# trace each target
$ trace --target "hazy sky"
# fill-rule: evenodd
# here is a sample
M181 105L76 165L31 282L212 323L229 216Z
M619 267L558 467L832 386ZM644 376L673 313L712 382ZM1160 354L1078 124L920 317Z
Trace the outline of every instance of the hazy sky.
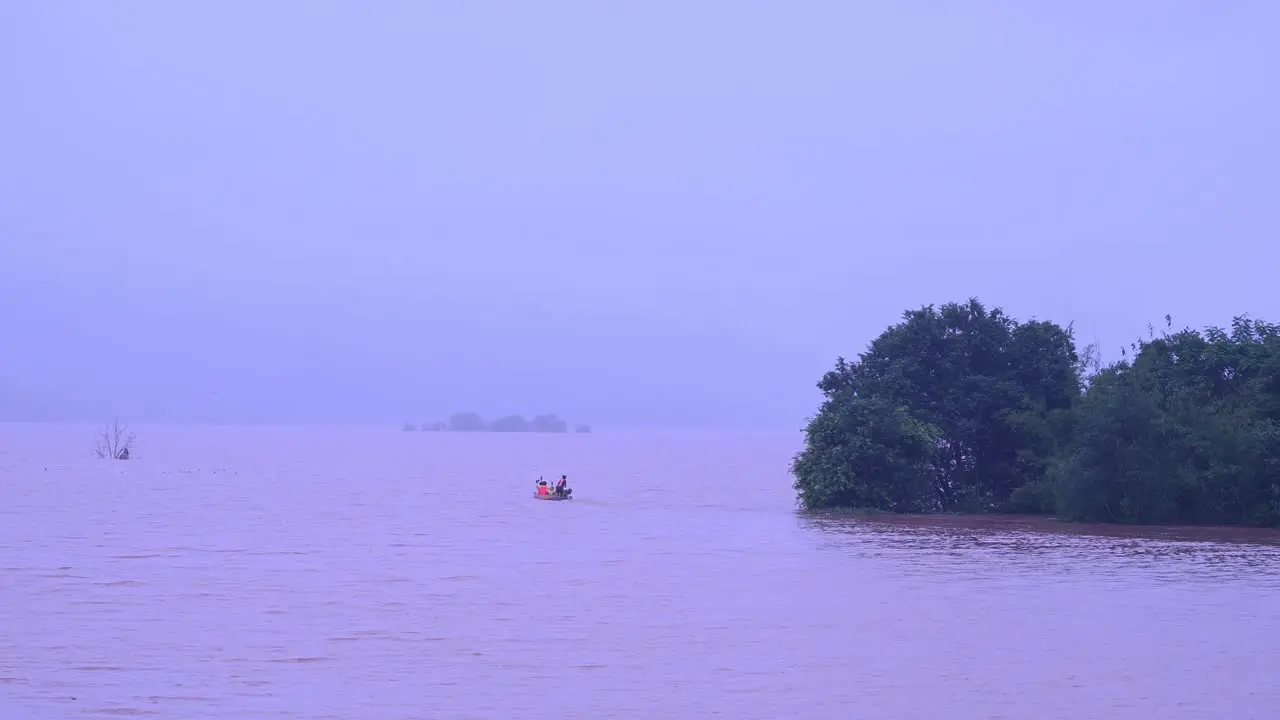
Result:
M1015 314L1071 322L1114 357L1119 347L1167 312L1188 325L1222 324L1241 311L1277 320L1280 207L1275 3L759 1L402 2L123 0L116 2L0 2L0 398L88 419L117 413L142 421L419 422L469 408L485 413L553 411L602 426L798 427L818 399L813 384L838 354L853 355L906 308L978 296Z

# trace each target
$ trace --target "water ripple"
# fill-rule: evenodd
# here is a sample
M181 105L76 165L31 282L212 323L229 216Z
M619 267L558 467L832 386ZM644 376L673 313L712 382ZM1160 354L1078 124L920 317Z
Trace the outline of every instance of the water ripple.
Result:
M1280 543L1274 532L1095 528L1010 518L850 520L796 516L785 472L794 441L722 437L525 437L287 429L147 430L148 456L122 465L76 460L84 439L65 430L0 428L0 446L24 447L0 472L0 706L21 718L151 716L232 720L479 718L957 718L1269 718L1280 701L1280 681L1267 663L1280 636ZM580 480L572 503L531 502L527 480L566 468Z

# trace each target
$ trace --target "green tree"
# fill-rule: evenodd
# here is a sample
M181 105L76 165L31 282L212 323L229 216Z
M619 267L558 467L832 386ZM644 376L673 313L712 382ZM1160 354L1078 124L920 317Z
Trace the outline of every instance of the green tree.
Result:
M1147 523L1280 524L1280 327L1238 316L1229 331L1218 328L1166 332L1131 345L1134 355L1107 368L1092 382L1076 414L1074 437L1064 456L1056 482L1057 504L1062 515L1077 520Z
M568 431L568 424L556 414L538 414L530 421L530 426L534 432L545 433L563 433Z
M494 432L529 432L531 428L530 424L522 415L510 415L491 422L488 429Z
M796 458L792 468L801 505L813 509L854 505L892 511L986 511L1006 508L1015 490L1044 477L1052 458L1068 438L1069 411L1081 392L1081 361L1070 330L1042 320L1019 324L998 308L988 309L976 299L905 312L903 321L885 330L853 364L841 358L818 384L826 400L807 428L805 448Z
M839 508L876 509L894 512L928 512L940 509L934 459L940 438L938 429L913 418L905 409L876 398L865 399L853 396L831 398L806 429L807 447L795 457L792 467L801 504L808 509Z
M468 432L480 432L488 430L488 426L481 416L473 412L461 412L451 416L448 422L449 429L453 431Z

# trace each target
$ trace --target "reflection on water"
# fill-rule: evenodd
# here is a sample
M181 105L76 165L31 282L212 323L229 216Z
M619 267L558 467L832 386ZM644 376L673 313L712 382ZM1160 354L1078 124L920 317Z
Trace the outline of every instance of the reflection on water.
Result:
M1261 582L1280 581L1280 531L1248 528L1140 527L1065 523L1047 518L926 516L902 518L877 516L872 518L803 517L800 524L820 537L817 545L854 556L896 558L917 568L926 565L931 572L1000 573L1035 567L1063 577L1072 574L1139 573L1144 577L1190 584L1249 578Z
M1280 678L1268 662L1280 645L1280 553L1276 533L1083 527L1016 518L823 519L796 515L785 471L795 439L589 435L528 437L329 430L143 429L148 454L122 464L83 459L88 428L0 427L0 718L119 717L301 719L700 717L763 718L1271 718L1280 699ZM576 480L573 503L539 503L528 497L534 477L563 473Z

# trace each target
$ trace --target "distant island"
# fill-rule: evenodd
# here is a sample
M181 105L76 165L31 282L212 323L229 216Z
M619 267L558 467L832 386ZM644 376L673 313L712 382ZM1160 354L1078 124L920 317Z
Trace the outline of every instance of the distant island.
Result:
M420 425L405 423L401 428L406 431L499 432L550 433L567 433L570 425L555 414L541 414L528 419L521 415L510 415L487 421L477 413L471 412L455 413L448 421L424 423ZM575 433L584 434L592 432L591 426L579 423L574 429Z
M1095 345L1077 349L1072 328L1045 321L1021 322L974 300L908 311L852 362L840 358L818 384L826 399L807 426L805 446L791 464L799 503L807 510L908 513L1029 513L1087 522L1280 526L1280 325L1237 316L1229 329L1175 330L1168 315L1162 333L1149 326L1147 336L1122 349L1122 359L1103 368Z

